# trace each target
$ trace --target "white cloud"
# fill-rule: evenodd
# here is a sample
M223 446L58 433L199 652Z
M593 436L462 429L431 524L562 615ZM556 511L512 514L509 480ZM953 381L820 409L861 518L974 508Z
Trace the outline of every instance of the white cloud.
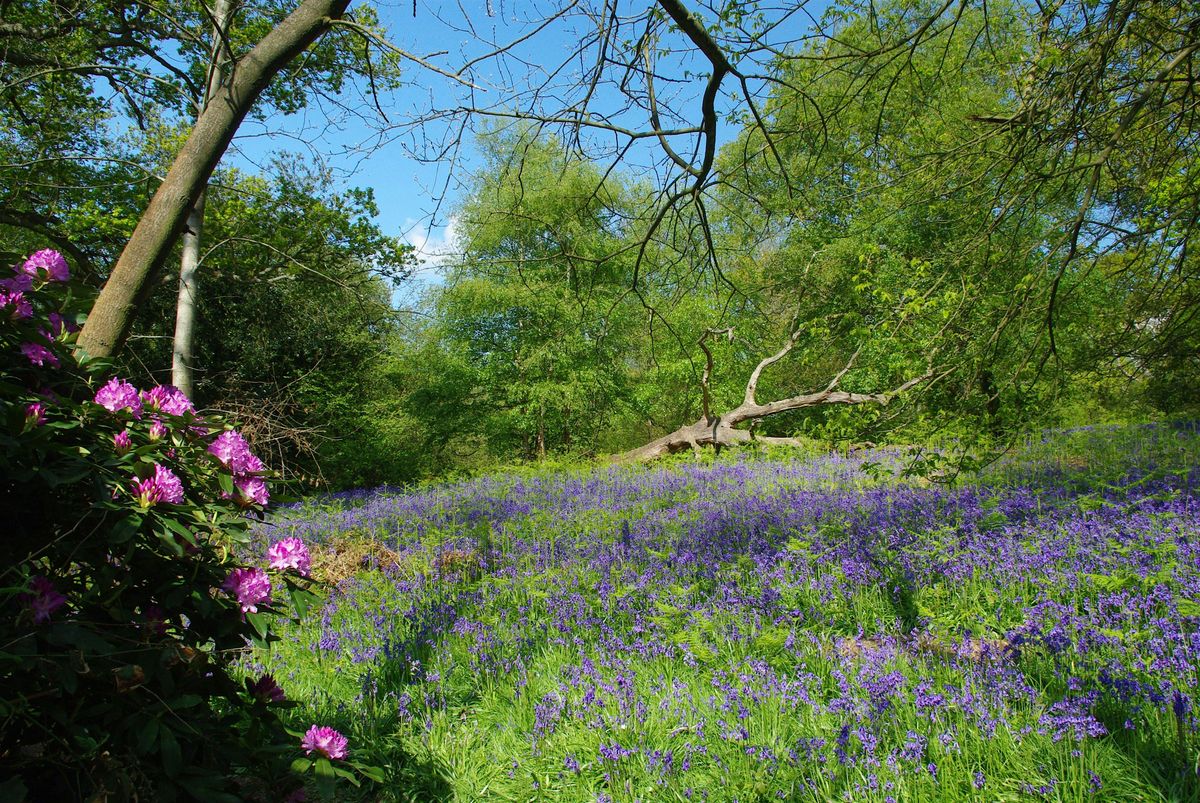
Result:
M415 248L418 258L423 262L418 271L424 274L426 279L437 281L436 274L440 274L440 268L450 260L457 247L457 217L451 216L442 228L434 229L430 228L427 221L417 221L410 218L405 220L403 235L404 239Z

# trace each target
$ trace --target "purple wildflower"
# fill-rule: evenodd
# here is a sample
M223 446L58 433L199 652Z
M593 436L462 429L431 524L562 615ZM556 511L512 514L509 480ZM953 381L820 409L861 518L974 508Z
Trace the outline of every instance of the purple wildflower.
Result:
M269 564L271 568L280 570L295 569L299 574L307 576L310 572L311 561L308 549L300 537L291 536L280 540L272 544L268 550Z
M156 463L154 467L154 472L150 477L143 479L135 477L133 481L133 493L143 507L149 507L160 502L175 504L181 503L184 497L181 481L170 469Z
M22 267L23 272L30 276L36 276L53 282L65 282L69 280L69 269L65 259L59 252L51 249L44 249L33 254L25 262Z
M260 568L237 568L232 570L222 587L236 596L243 613L256 613L258 603L270 603L271 586L269 577Z
M1172 703L1173 713L1177 719L1182 720L1186 717L1191 707L1190 698L1177 690L1173 692Z
M142 401L136 388L129 383L114 377L98 390L93 401L112 412L118 412L125 409L129 410L134 418L141 419Z
M337 731L327 726L318 726L314 724L307 732L302 740L301 746L309 756L315 752L330 759L344 759L347 755L348 740Z

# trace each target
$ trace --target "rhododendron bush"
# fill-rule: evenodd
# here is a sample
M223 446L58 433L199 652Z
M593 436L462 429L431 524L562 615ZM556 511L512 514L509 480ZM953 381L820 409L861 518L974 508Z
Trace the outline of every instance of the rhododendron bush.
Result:
M73 350L83 307L62 255L48 250L34 254L0 280L0 516L4 559L0 564L0 679L0 798L36 800L123 799L276 799L300 792L302 780L293 772L309 769L312 739L284 729L276 713L290 704L275 678L241 679L233 667L240 654L271 642L271 620L284 613L302 615L314 597L303 544L273 544L270 553L246 560L247 524L270 501L264 466L236 430L198 414L190 400L173 386L139 387ZM355 775L348 769L331 773L327 758L346 759L346 743L325 735L320 776Z

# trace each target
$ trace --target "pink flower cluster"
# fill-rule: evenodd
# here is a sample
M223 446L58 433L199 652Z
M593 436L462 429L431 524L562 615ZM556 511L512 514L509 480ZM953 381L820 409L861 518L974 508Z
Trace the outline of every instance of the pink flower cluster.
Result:
M235 595L241 607L243 613L257 613L257 604L270 602L271 586L270 580L265 572L257 568L234 568L223 585L224 589Z
M0 290L0 310L11 308L8 314L11 320L23 320L32 317L33 311L30 301L24 296L24 292L20 291L6 292Z
M187 413L195 413L195 409L192 403L184 393L172 385L159 385L141 394L141 398L145 406L153 410L176 416L181 416Z
M133 477L133 493L143 507L149 507L160 502L175 504L181 503L184 499L182 484L178 477L169 469L159 464L154 463L154 472L151 476L144 479Z
M54 353L44 346L36 343L26 342L21 345L21 351L32 364L38 366L47 366L58 367L60 363L57 357Z
M221 433L209 447L208 451L233 473L235 486L238 492L240 501L246 504L266 505L270 500L266 482L257 474L265 469L261 460L251 453L249 445L236 430L228 430Z
M270 567L279 570L294 569L303 576L309 576L311 568L311 558L307 547L299 537L291 536L278 541L270 545L267 553Z
M345 759L348 753L348 742L345 736L328 726L318 726L314 724L306 733L301 742L301 746L309 756L316 753L327 758L338 760Z
M119 412L123 410L129 410L133 418L140 420L143 406L141 396L136 388L131 384L123 380L114 377L98 390L93 401L112 412Z
M65 259L60 253L51 249L44 249L33 254L21 265L14 267L14 276L0 281L0 289L12 294L28 293L33 287L34 278L44 281L65 282L70 278L69 269Z
M35 253L28 258L20 270L31 277L40 278L44 280L58 282L67 282L70 277L69 269L65 259L60 253L52 249L45 249Z

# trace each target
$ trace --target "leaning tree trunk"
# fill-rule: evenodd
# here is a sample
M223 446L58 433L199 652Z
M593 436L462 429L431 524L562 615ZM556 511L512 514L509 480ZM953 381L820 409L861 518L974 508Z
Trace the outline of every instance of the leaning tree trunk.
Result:
M837 389L838 384L853 365L858 355L857 351L824 390L760 404L756 397L758 383L764 370L787 355L797 342L800 332L794 332L782 350L758 363L747 383L742 404L722 415L714 415L710 409L709 383L712 373L712 356L704 342L707 337L726 333L732 338L731 330L706 330L699 343L706 356L706 367L702 380L702 418L633 450L617 455L612 459L620 462L647 461L686 449L698 450L706 445L716 449L754 441L767 444L797 445L797 440L789 438L757 437L747 430L736 428L740 425L784 412L828 404L876 404L885 406L896 396L930 379L933 375L932 368L892 390L878 393L854 393Z
M203 230L206 193L206 188L200 192L187 217L181 243L180 274L172 358L172 383L190 398L194 398L193 367L193 348L196 310L197 272L199 267L201 239ZM212 7L213 37L208 74L204 92L197 105L197 118L201 115L223 82L223 73L231 56L227 44L229 0L215 0Z
M296 10L276 26L234 66L232 76L209 101L140 220L96 300L78 340L79 347L92 357L109 356L121 348L128 334L136 310L178 238L186 218L247 113L275 75L327 31L343 15L350 0L301 0Z

